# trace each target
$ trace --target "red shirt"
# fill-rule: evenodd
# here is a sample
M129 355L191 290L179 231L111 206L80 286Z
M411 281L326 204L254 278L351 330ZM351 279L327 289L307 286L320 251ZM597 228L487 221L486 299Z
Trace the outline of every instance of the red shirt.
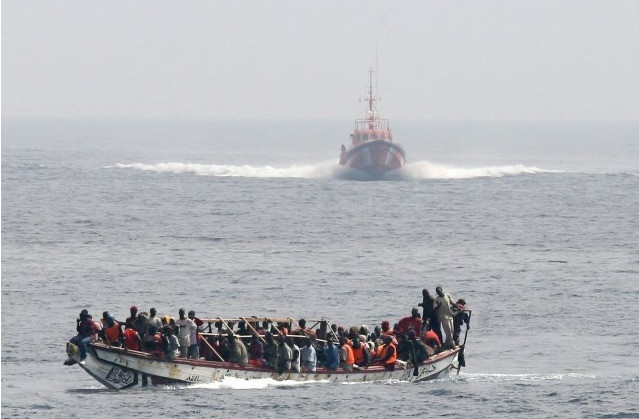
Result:
M437 334L432 330L429 330L423 334L422 337L422 341L428 345L432 347L436 346L432 343L435 343L440 346L442 346L442 344Z
M407 317L403 318L399 321L398 326L399 333L407 334L411 329L415 331L416 335L420 335L422 324L421 318L415 318L411 317Z

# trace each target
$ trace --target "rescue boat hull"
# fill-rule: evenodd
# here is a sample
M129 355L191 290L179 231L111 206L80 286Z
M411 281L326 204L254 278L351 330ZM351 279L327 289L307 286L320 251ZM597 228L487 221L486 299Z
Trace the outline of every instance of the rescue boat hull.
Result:
M404 166L406 156L404 151L398 144L385 140L377 140L373 141L369 141L353 147L345 152L340 161L340 165L363 172L373 178L382 178L387 172L398 170Z
M78 365L90 375L106 387L116 390L123 390L142 384L142 376L148 376L153 384L192 384L218 382L227 377L246 379L259 379L270 378L275 380L351 382L365 382L394 379L404 381L422 381L446 377L450 371L458 368L459 348L447 350L433 356L417 368L417 375L412 365L399 361L391 372L382 366L374 366L348 371L342 369L330 370L319 368L314 372L287 372L279 374L271 369L261 368L250 365L243 367L233 363L179 358L174 360L155 357L147 353L108 346L98 342L89 344L86 360ZM67 346L67 353L72 360L79 361L77 346L69 342Z

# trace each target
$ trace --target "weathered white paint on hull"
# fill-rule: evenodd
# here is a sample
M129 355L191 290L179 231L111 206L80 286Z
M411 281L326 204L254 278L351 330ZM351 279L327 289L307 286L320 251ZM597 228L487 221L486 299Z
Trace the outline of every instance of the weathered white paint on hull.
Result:
M354 382L364 382L384 380L419 381L439 378L456 366L459 349L445 351L431 358L418 368L418 376L413 375L414 370L412 366L398 363L394 371L389 371L381 367L376 366L348 372L340 369L333 371L322 368L313 373L305 373L287 372L282 374L266 369L251 366L241 367L235 364L198 360L200 361L181 359L171 361L167 359L152 357L146 353L109 347L103 344L91 344L85 362L81 367L99 382L112 389L125 389L139 384L142 378L137 376L143 374L154 377L156 381L186 383L206 383L222 381L226 376L241 379L259 379L270 378L274 380ZM73 347L68 353L74 358Z

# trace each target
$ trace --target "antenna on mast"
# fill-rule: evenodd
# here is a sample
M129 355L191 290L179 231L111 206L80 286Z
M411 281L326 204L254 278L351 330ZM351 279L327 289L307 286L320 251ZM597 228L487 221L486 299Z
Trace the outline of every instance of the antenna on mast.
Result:
M378 41L376 38L375 45L375 70L376 74L375 85L375 93L378 94L378 78L379 80L378 73Z

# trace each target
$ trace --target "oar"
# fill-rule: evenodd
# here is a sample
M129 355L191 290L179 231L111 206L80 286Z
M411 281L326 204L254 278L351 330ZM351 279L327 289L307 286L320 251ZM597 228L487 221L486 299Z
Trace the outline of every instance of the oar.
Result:
M411 347L412 356L412 360L414 365L413 376L415 376L415 377L419 375L418 369L418 365L416 357L416 351L415 347L416 341L413 341Z
M339 341L339 338L336 333L332 328L330 325L330 321L329 323L327 319L324 320L327 322L328 327L334 338L338 341Z
M466 344L467 337L469 329L469 325L472 314L472 310L468 310L469 316L465 333L464 341L462 345L461 346L460 351L458 355L458 361L457 376L459 375L461 367L465 367L466 366L464 353Z
M266 340L260 335L259 334L249 322L244 317L240 317L247 325L250 330L257 336L261 339L264 344L266 344Z
M213 352L220 360L221 362L225 362L225 360L223 358L213 346L208 342L206 338L202 339L205 343Z

